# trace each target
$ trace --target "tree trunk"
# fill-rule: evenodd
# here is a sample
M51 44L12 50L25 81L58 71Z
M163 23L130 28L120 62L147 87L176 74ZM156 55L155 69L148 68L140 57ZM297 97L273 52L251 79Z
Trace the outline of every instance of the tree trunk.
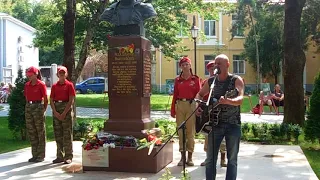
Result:
M75 50L75 22L76 16L75 18L76 4L76 0L66 0L66 12L64 16L64 57L63 64L68 70L68 80L72 80L73 74L74 74L75 60L74 54Z
M284 92L285 96L284 101L284 122L287 123L298 124L303 126L304 120L304 107L303 84L303 72L305 64L306 58L301 46L300 35L300 26L302 10L306 1L307 0L285 0L285 12L284 35L284 62L283 66L284 84Z
M274 75L274 83L277 84L278 84L278 75Z
M67 79L71 81L72 80L74 76L75 58L75 24L76 16L75 18L76 6L76 0L66 0L66 12L64 16L64 55L63 64L68 70L68 75ZM76 121L76 108L75 101L72 106L74 112L73 117ZM76 81L73 81L74 87Z
M109 1L105 0L107 1L100 1L100 3L99 7L97 11L92 17L90 21L88 23L86 30L86 35L82 45L79 57L79 61L78 61L72 81L75 82L80 75L87 59L89 51L90 51L91 41L94 34L96 30L96 28L99 24L100 20L100 16L103 12L105 8Z

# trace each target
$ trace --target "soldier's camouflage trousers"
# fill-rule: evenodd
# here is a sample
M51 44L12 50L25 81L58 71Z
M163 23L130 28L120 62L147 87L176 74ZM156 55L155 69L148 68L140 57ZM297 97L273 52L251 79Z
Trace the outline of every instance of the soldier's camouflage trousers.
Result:
M27 103L25 107L25 113L26 125L27 131L31 145L32 153L33 158L37 158L41 159L45 157L46 134L45 123L45 117L43 112L44 108L43 104L40 103L32 104Z
M72 144L73 138L73 112L72 107L67 114L64 120L60 120L53 115L53 122L54 134L57 146L57 158L66 160L68 159L72 160L73 156L73 148ZM56 110L59 114L62 114L67 104L67 102L55 102L55 106Z

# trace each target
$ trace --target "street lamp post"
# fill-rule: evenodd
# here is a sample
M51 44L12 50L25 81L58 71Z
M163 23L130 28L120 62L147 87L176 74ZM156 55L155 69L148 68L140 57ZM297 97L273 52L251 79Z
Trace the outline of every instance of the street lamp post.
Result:
M194 58L195 66L194 64L195 70L195 74L197 74L197 64L196 49L196 41L198 34L199 29L195 24L195 14L193 17L193 22L192 26L190 30L192 37L194 41Z

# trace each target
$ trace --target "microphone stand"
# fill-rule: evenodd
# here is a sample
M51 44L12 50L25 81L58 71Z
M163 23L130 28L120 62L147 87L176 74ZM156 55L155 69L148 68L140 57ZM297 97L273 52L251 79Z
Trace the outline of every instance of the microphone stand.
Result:
M181 128L182 130L183 147L183 154L182 158L183 162L183 175L186 179L186 170L185 172L186 164L186 133L185 135L186 129L186 123L198 109L201 106L198 106L185 121L183 121L179 127L178 126L176 130L167 140L154 155L153 157L156 157L157 155L168 143Z
M212 123L212 129L211 134L208 134L208 140L210 135L212 136L212 148L213 154L211 162L212 161L213 170L212 168L213 171L215 167L216 170L216 162L214 157L215 155L215 138L213 130L214 126L214 123ZM206 101L206 106L209 106L209 103L211 99L212 94L215 84L216 78L217 78L219 73L217 73L214 77L214 79L210 87L210 90L207 102ZM209 110L212 111L212 110L213 109ZM208 148L207 151L209 150Z

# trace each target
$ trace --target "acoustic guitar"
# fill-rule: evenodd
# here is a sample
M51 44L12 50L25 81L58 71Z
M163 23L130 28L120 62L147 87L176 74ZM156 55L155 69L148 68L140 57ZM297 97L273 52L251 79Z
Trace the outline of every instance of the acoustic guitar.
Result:
M195 101L200 102L199 106L203 111L201 115L202 116L196 116L196 133L199 133L207 135L212 131L212 127L218 125L219 121L219 118L218 118L221 111L221 108L217 108L220 104L217 98L212 98L210 103L209 106L206 106L206 102L198 100ZM232 89L234 90L227 91L224 96L224 98L232 98L238 96L238 92L239 93L237 89Z

